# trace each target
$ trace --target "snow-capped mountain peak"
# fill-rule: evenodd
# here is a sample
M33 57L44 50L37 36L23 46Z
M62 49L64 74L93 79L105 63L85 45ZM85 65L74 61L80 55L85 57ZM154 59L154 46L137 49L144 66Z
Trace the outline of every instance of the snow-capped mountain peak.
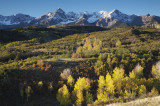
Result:
M152 16L132 15L128 15L123 13L116 9L113 10L108 12L103 10L104 11L92 12L87 12L89 11L81 12L70 12L66 13L60 8L59 8L53 12L49 12L45 14L38 17L32 17L28 15L22 14L16 14L9 16L4 16L0 15L0 29L6 28L16 28L21 27L34 25L47 26L61 24L69 24L88 25L93 25L110 28L111 27L129 25L129 26L136 25L140 26L142 25L154 23L160 23L160 17L156 16Z
M122 15L126 15L122 13L119 11L120 10L115 9L113 10L107 14L107 15L108 18L112 18L120 16L121 18Z
M103 16L101 17L105 17L103 18L107 17L108 13L107 11L102 11L104 10L97 12Z
M64 14L65 12L60 8L58 8L55 12L55 13L59 13Z

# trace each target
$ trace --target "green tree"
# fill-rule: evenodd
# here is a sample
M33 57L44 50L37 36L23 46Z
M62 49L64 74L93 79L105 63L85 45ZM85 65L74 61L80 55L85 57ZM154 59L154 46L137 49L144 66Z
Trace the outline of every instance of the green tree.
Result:
M59 87L58 92L56 96L57 100L59 101L61 105L69 105L71 103L69 90L68 89L66 85L62 85L64 86L60 88Z
M85 101L86 99L86 104L91 104L93 102L93 98L92 94L87 91L86 94Z

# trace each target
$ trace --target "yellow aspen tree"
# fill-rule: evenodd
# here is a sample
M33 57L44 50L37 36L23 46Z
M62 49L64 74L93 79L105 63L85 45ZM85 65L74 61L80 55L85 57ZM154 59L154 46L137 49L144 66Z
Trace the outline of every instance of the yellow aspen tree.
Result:
M71 87L69 88L73 87L75 81L71 75L69 75L69 77L67 79L67 84Z
M115 89L116 89L118 94L122 94L122 88L124 77L124 69L120 68L118 68L116 67L113 71L113 75L112 73L114 83L115 85Z
M107 72L106 79L106 87L105 88L107 92L111 95L114 95L115 91L115 89L114 82L110 74L108 73Z
M79 90L78 89L76 96L77 98L76 103L77 105L81 105L84 100L83 93L83 91Z
M76 83L74 87L74 88L75 91L80 90L85 90L83 89L88 90L90 89L90 82L89 84L85 77L81 78L79 76L79 78Z
M97 60L97 61L94 66L95 72L97 75L98 76L103 72L105 65L102 60Z
M69 90L68 89L66 85L64 83L63 87L59 88L58 91L57 95L56 96L57 100L59 101L61 105L69 105L71 103Z
M83 47L84 50L92 50L92 46L91 41L88 37L88 39L86 39L86 41Z
M84 91L89 91L90 87L91 87L89 81L88 82L87 78L84 77L82 78L79 77L74 86L74 90L72 92L73 99L76 99L76 104L80 104L84 101L83 92Z
M82 54L83 52L83 47L81 46L77 48L76 53L78 54Z
M105 90L105 85L106 85L104 76L99 76L98 84L97 97L98 100L104 102L108 100L108 95L106 91Z
M93 50L98 51L100 51L102 47L102 42L98 39L94 39L93 46Z
M134 71L130 72L129 73L129 78L133 80L136 78L136 73L135 75Z
M116 43L116 47L122 46L121 45L121 41L119 40L118 39Z
M140 97L145 97L146 95L147 89L146 91L146 86L145 85L141 85L139 88L139 89L138 93Z

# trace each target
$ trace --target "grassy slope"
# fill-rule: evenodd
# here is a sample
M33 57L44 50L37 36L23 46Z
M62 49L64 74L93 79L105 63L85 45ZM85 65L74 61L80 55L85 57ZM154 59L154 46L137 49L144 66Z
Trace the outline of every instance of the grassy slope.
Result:
M158 97L152 97L141 99L137 99L137 100L125 103L118 103L106 105L107 106L160 106L160 96L156 96Z

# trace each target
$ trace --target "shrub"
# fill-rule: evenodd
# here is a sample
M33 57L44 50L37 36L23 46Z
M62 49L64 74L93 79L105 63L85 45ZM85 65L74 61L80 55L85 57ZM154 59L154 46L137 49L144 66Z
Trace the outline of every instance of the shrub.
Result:
M153 87L151 91L151 92L148 93L149 98L150 97L154 96L158 96L159 94L158 90L154 87Z
M44 61L43 60L39 60L38 59L37 64L39 67L43 67L44 65Z

